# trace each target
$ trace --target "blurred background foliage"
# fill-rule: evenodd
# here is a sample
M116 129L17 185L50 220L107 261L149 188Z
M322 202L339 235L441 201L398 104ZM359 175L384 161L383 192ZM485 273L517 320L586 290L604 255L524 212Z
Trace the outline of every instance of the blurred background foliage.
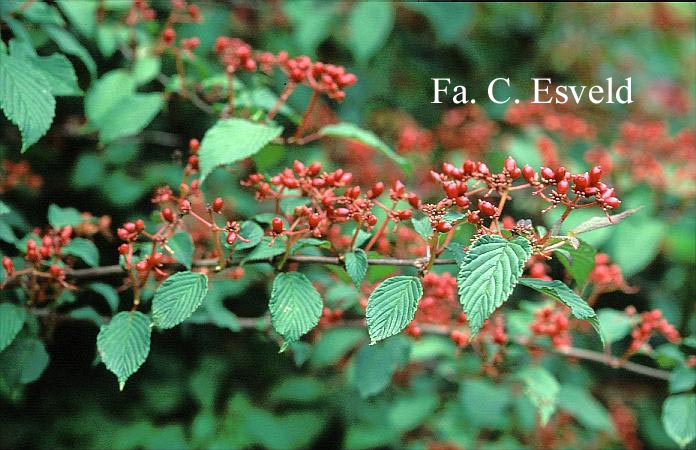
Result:
M629 295L620 291L601 296L594 307L620 310L632 303L640 310L658 308L686 336L696 334L696 211L693 160L680 160L683 154L659 155L660 170L642 167L646 156L616 151L630 121L641 131L658 122L668 137L695 126L696 57L693 4L486 4L315 2L198 2L205 22L177 26L179 37L199 36L201 44L187 74L205 89L218 90L225 77L210 50L219 35L240 37L259 49L302 54L347 67L359 80L342 104L323 104L316 121L351 121L373 130L397 147L404 127L440 131L452 105L432 105L432 77L450 77L454 84L465 84L472 98L485 99L488 82L499 75L511 78L513 98L530 99L532 77L550 77L558 84L598 84L608 77L633 79L634 105L589 104L547 110L587 125L576 134L550 119L514 121L509 107L481 100L462 126L465 145L435 146L410 157L418 169L404 175L377 153L336 143L289 151L272 146L252 158L256 169L271 172L300 159L355 171L367 188L375 179L400 177L429 193L421 173L444 162L477 157L496 167L511 153L519 162L539 166L549 159L542 142L551 142L560 161L574 171L587 169L596 156L614 158L612 177L626 208L643 205L643 209L619 226L591 232L587 241L610 255L639 293ZM44 333L51 363L38 381L25 387L3 383L0 404L0 448L280 448L336 447L357 448L620 448L631 445L624 434L633 427L645 448L674 448L660 424L660 405L668 391L667 384L593 364L575 364L555 355L540 360L560 381L559 411L546 428L538 426L535 409L518 381L481 376L481 360L470 351L458 352L448 337L395 338L380 355L364 349L366 331L348 328L323 331L289 353L277 355L277 342L243 323L264 313L268 296L267 270L249 267L243 280L215 282L205 308L176 333L154 333L151 357L121 394L109 372L94 364L97 327L89 321L57 321ZM48 205L73 206L97 216L110 215L113 224L151 214L150 194L159 185L180 183L184 147L190 137L200 137L216 120L172 92L177 90L175 72L173 58L143 57L133 70L141 91L166 93L169 102L142 134L100 143L85 123L81 97L61 97L52 130L29 152L20 156L16 131L4 118L0 124L2 161L27 161L36 177L2 195L15 211L6 218L11 233L24 234L34 224L45 224ZM121 51L129 36L122 12L131 6L126 0L106 0L106 18L97 24L93 3L66 0L26 15L31 42L48 53L56 47L43 27L52 20L64 23L89 53L72 58L81 88L89 94L95 83L84 60L93 61L100 74L129 64ZM248 166L239 171L214 171L205 187L211 198L220 194L241 218L269 211L238 185ZM262 110L274 102L284 80L241 76L240 100ZM328 303L348 307L360 297L350 283L329 278L318 267L307 274L323 288ZM656 348L658 364L665 368L681 367L687 357L676 345L664 344ZM297 123L311 92L297 90L280 120ZM118 262L113 242L107 235L96 237L103 265ZM109 312L94 290L79 293L71 302ZM512 349L504 365L513 372L532 359L522 348ZM150 22L138 26L144 43L152 40L162 23ZM160 17L166 17L169 2L151 2ZM5 21L1 32L4 41L18 31ZM20 2L7 1L1 10L4 19ZM371 367L356 383L356 365ZM373 267L369 276L374 281L386 275ZM522 202L513 211L534 211ZM616 345L626 347L627 341L620 332ZM542 220L551 225L555 213Z

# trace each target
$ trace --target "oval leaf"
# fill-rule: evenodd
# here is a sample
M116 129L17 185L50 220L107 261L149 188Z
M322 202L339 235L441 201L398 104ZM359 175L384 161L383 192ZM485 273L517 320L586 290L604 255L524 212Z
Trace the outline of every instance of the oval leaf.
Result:
M204 274L185 271L176 273L165 280L155 293L152 303L153 322L160 328L168 329L178 325L192 315L202 303L208 291L208 277Z
M66 246L61 249L62 254L75 256L83 260L88 266L95 267L99 265L99 253L94 243L84 238L73 238Z
M419 300L423 294L422 284L417 277L409 276L395 276L384 281L369 295L366 313L366 319L369 333L372 344L391 336L399 333L413 320Z
M139 312L128 312L124 311L114 316L109 324L102 326L97 337L97 348L101 359L109 370L117 376L120 390L123 390L126 380L139 369L147 357L150 349L151 329L151 321L147 316Z
M667 398L663 404L662 419L663 425L668 435L682 448L684 447L696 438L696 394L681 394L679 395L672 395Z
M251 122L246 119L221 119L206 132L202 141L199 153L200 163L201 183L215 167L232 163L254 155L282 133L283 128L281 127Z
M357 287L359 287L367 272L368 264L368 260L367 255L363 249L356 249L355 251L346 253L345 256L345 267L347 272Z
M289 344L295 341L317 325L322 312L322 301L320 295L305 275L297 272L279 273L274 281L269 306L273 328L284 337L285 341L280 351L285 350Z
M529 242L521 236L509 241L499 236L485 235L474 242L467 253L458 275L458 285L459 299L467 316L468 321L473 337L492 313L507 300L523 271L524 264L531 255L532 251Z
M4 350L15 338L21 329L24 323L26 315L25 309L9 303L0 304L0 351Z

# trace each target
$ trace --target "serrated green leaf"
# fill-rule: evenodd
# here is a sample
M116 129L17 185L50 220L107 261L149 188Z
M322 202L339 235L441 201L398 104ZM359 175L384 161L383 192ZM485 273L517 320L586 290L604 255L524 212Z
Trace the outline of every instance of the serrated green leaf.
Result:
M200 146L199 154L201 181L202 183L214 168L242 160L258 152L282 133L283 127L261 124L242 119L233 118L220 120L206 132Z
M269 306L272 323L275 330L284 337L285 341L280 351L285 350L289 344L295 341L317 325L322 312L322 301L320 295L306 276L297 272L279 273L274 281Z
M118 292L111 286L105 283L97 282L93 282L86 286L89 290L97 293L105 299L110 308L111 312L115 314L118 309L119 304L120 300Z
M62 208L54 204L50 204L48 211L48 223L54 228L61 228L65 226L74 226L79 225L82 221L81 215L79 211L73 207Z
M256 223L252 221L245 221L241 223L240 228L239 235L250 242L246 242L239 240L235 243L235 250L243 250L255 247L260 243L264 235L263 229Z
M281 239L276 239L271 246L269 246L272 238L268 236L264 236L257 246L245 257L244 257L242 262L263 260L270 259L284 253L286 249L285 244Z
M458 266L461 266L466 258L466 252L465 247L461 244L457 242L451 242L446 248L453 254L455 259Z
M432 236L433 231L432 227L430 223L430 219L426 216L418 218L413 218L412 223L416 232L427 242L429 241L431 234Z
M167 240L167 245L173 252L173 257L179 262L184 265L187 269L191 270L191 265L194 252L194 243L189 233L183 232L177 232Z
M62 254L75 256L83 260L88 266L95 267L99 265L99 254L98 250L93 242L83 238L73 238L66 246L62 247L61 252Z
M137 371L146 359L150 349L151 331L151 321L147 316L137 311L131 312L124 311L119 313L112 318L109 324L102 326L97 337L97 347L101 360L110 371L116 375L119 383L119 390L123 389L128 378Z
M39 56L29 42L10 40L10 56L19 58L32 65L34 69L41 73L47 82L51 93L57 96L70 96L82 94L77 82L77 77L73 67L69 60L64 55L57 53L47 56Z
M467 320L471 329L473 337L492 313L507 300L523 271L524 264L531 255L532 251L530 244L526 239L519 237L509 241L499 236L491 235L485 235L473 243L467 253L458 275L458 285L459 299L467 316Z
M49 24L44 26L43 29L58 46L63 52L75 56L81 60L87 68L93 80L97 76L96 64L90 54L74 36L64 29L58 26Z
M366 398L378 394L388 387L391 382L392 377L397 368L402 367L407 363L410 348L408 340L396 336L395 338L384 341L374 345L366 345L359 349L355 357L355 383L362 398Z
M595 265L595 258L596 250L587 243L580 241L580 245L577 249L567 246L563 247L564 252L557 252L559 260L580 287L584 286Z
M356 140L375 149L386 156L393 161L403 167L407 166L407 161L399 155L390 147L380 139L377 135L370 131L363 129L353 124L344 122L338 124L325 126L319 132L321 136L339 138L352 139Z
M372 344L401 332L413 319L417 308L418 302L423 294L423 288L419 278L411 276L396 276L387 279L378 286L369 296L366 312L366 319L368 330Z
M22 328L26 317L26 311L24 308L8 303L2 303L0 306L0 351L4 350L9 345L10 345Z
M51 93L51 86L41 72L35 69L33 65L20 58L8 55L0 50L0 65L3 69L0 73L0 106L8 119L19 128L22 138L21 153L38 141L49 129L55 115L55 99Z
M384 45L390 33L394 23L394 5L390 2L359 2L354 5L349 14L348 19L348 27L349 31L348 40L349 47L355 58L358 62L365 63Z
M345 253L345 267L347 272L353 281L356 287L359 287L367 272L368 266L368 260L367 255L364 250L358 248L351 252Z
M58 5L73 26L84 36L89 38L93 36L97 21L97 11L99 4L95 2L85 1L63 0L58 0Z
M181 323L193 314L203 302L208 290L208 279L206 274L185 271L173 274L162 283L155 293L152 303L153 324L163 329L169 329Z
M576 318L590 322L602 341L603 346L605 344L605 340L598 317L593 309L580 297L566 285L562 282L557 280L549 281L531 278L523 278L518 281L524 285L544 294L548 295L560 301L571 309L571 312Z
M530 400L536 407L539 413L542 425L546 425L556 409L560 390L560 385L554 376L547 370L542 367L536 366L526 368L516 376L521 378L525 384L525 393Z
M682 449L696 438L696 394L684 394L672 395L667 398L663 404L662 415L662 422L666 432Z

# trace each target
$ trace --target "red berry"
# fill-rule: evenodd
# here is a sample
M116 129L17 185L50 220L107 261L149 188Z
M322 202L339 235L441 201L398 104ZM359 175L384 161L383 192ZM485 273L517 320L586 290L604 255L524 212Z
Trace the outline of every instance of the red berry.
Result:
M408 194L407 194L406 198L409 203L414 209L418 209L420 206L420 200L416 194L412 192Z
M560 180L557 185L556 190L559 194L564 195L566 194L568 190L569 184L567 180Z
M213 212L220 213L224 206L224 201L219 197L218 197L213 201L212 206Z
M293 164L293 169L298 175L302 175L305 171L306 167L305 166L301 161L297 160L295 160Z
M533 182L535 178L535 172L533 168L528 165L525 165L522 169L522 174L525 179L529 182Z
M402 210L398 212L398 215L401 220L407 220L411 219L413 214L412 210Z
M453 199L459 196L459 188L456 182L448 182L443 186L445 191L445 192L449 198Z
M124 255L126 255L129 251L129 247L128 245L124 243L119 246L118 249L119 254Z
M383 182L378 182L373 185L373 186L366 194L368 198L373 199L378 197L384 192L385 186Z
M515 160L510 156L505 160L505 161L504 165L505 169L508 173L510 173L514 172L517 168L517 164Z
M547 167L543 167L541 170L541 174L542 178L546 180L550 180L555 179L555 172L551 169Z
M163 39L166 44L170 44L174 41L176 34L176 33L173 28L170 27L165 29L162 35Z
M14 266L13 262L9 257L5 256L4 256L2 260L2 265L5 270L7 272L7 276L12 274L14 270Z
M308 221L310 229L311 228L316 228L321 222L321 215L317 213L315 213L310 216Z
M173 211L171 208L166 208L161 212L161 216L166 222L170 222L170 223L174 222L175 218Z
M272 226L272 231L275 233L282 233L284 228L284 224L282 219L278 217L274 217L271 224Z
M591 169L591 170L589 174L589 185L594 186L598 182L601 177L603 173L603 170L601 166L596 166Z
M313 162L308 168L307 171L307 175L312 176L316 176L320 171L322 167L321 163L317 162Z
M234 244L237 239L237 234L234 232L229 232L226 238L226 241L228 245L230 245Z
M469 212L467 215L467 220L469 223L476 224L480 222L480 218L477 212Z
M367 222L369 226L373 226L377 224L378 220L378 219L375 215L371 215L367 217Z
M49 267L49 274L55 278L60 278L63 274L63 272L62 268L57 265L54 264Z
M479 209L484 215L489 216L494 216L496 213L496 207L492 204L490 202L479 200L479 206L478 204Z
M445 233L449 232L452 228L452 224L448 222L444 221L443 222L439 222L436 227L437 231L442 232L440 233Z
M604 200L604 202L605 206L612 209L618 208L620 206L621 202L618 198L614 197L610 197Z
M467 208L469 206L470 202L468 198L464 196L460 196L455 199L455 201L456 205L463 208Z

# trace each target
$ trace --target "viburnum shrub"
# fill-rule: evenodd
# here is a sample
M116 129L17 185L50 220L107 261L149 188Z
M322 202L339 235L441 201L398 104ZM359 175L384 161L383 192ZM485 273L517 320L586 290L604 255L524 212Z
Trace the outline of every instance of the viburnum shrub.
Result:
M514 435L530 447L551 448L579 445L574 436L577 423L629 448L641 448L634 411L621 399L608 397L608 410L585 390L589 371L576 363L587 360L628 374L670 382L662 416L667 434L682 446L696 438L694 337L668 322L676 314L642 302L630 305L639 288L630 277L652 263L668 231L649 214L667 211L675 228L693 196L693 129L671 134L664 122L631 120L608 132L619 136L608 146L599 145L605 130L584 110L525 102L509 106L495 121L478 104L448 109L426 127L404 112L375 110L367 122L375 131L339 120L333 109L362 95L362 71L287 50L265 51L256 39L205 33L195 24L208 25L205 8L183 0L173 0L167 8L146 0L134 0L122 8L100 1L91 6L30 1L8 13L8 38L0 46L0 104L7 119L19 129L22 153L38 143L54 122L57 96L83 95L68 53L82 60L90 82L84 101L85 123L65 121L60 126L99 149L76 160L72 182L76 189L98 188L101 177L115 171L100 188L121 221L80 210L107 210L93 202L64 208L58 195L51 201L46 220L30 227L13 205L23 195L55 186L38 165L3 158L0 168L0 194L16 194L0 202L0 295L0 393L37 380L49 363L45 345L63 321L92 321L99 325L96 341L97 360L116 376L121 391L160 341L152 333L206 323L236 332L247 328L286 353L300 366L344 372L361 397L387 402L382 392L390 386L399 408L389 414L406 443L425 435L426 448L460 448L456 430L460 407L470 415L480 406L493 412L476 427L496 431L507 414L527 418ZM280 416L253 407L247 397L229 402L229 412L245 411L269 429L277 418L302 424L301 416ZM180 124L194 115L206 116L206 128L152 130L162 109ZM272 401L314 402L294 392L314 380L294 378L271 394ZM21 32L38 27L61 51L41 57ZM65 25L64 15L99 46L100 67ZM376 14L394 14L391 4L347 4L362 22ZM133 136L148 142L142 179L128 175L124 166L141 151ZM233 297L243 301L252 294L263 296L262 306L245 304L254 314L235 316L223 301ZM102 31L119 24L112 38L83 30L77 17L88 17ZM500 133L514 132L512 144L494 153ZM437 425L428 425L420 412L444 414ZM256 26L244 8L237 9L238 21ZM396 442L364 439L362 447L390 445ZM457 407L451 401L447 385L457 383ZM659 198L633 183L643 183L664 193ZM355 50L356 60L369 59L372 49ZM120 67L104 72L107 58L118 59ZM250 445L284 447L260 437ZM452 356L452 362L435 366L428 361ZM588 143L580 161L569 154ZM677 268L668 273L675 280L688 276ZM631 253L643 244L647 256ZM410 6L399 6L407 22ZM664 248L680 246L666 237ZM102 296L109 306L91 304ZM415 424L398 422L413 415Z

